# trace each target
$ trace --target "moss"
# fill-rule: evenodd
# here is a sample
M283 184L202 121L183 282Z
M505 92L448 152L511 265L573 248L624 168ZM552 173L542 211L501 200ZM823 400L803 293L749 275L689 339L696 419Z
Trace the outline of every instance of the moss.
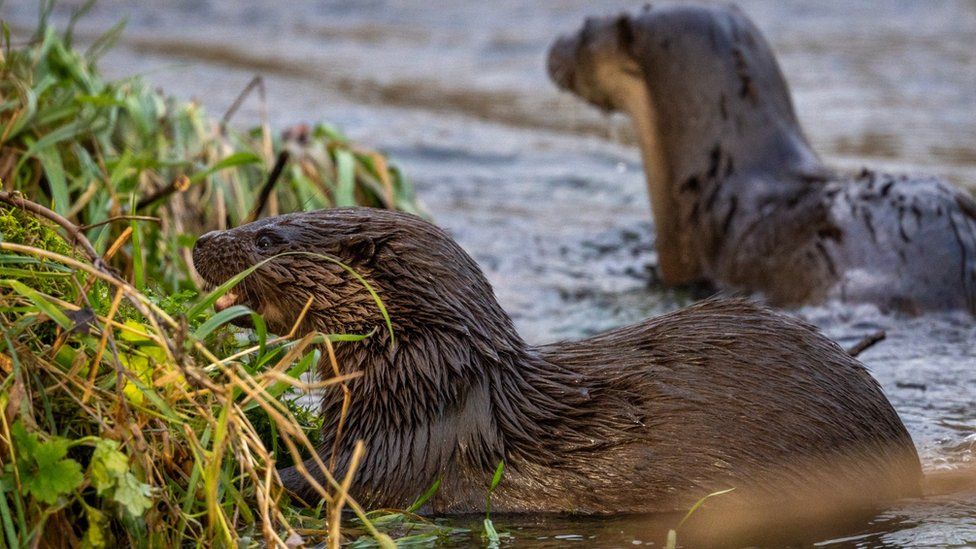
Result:
M8 242L41 249L71 257L76 255L71 245L54 229L27 212L15 207L0 206L0 242ZM26 255L5 255L0 258L0 277L19 280L44 293L64 299L76 293L70 280L71 271L64 267L47 263Z
M0 240L36 247L64 255L72 255L72 246L55 229L43 223L32 215L18 208L0 206Z

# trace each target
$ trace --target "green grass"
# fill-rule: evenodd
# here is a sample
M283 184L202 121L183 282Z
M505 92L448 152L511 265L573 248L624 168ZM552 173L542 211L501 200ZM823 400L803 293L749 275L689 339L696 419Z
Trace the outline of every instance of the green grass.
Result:
M273 133L268 124L240 131L207 114L200 105L167 96L136 78L108 82L97 73L96 60L122 28L116 28L81 54L70 42L70 29L60 33L46 22L51 5L42 1L40 23L32 39L14 48L5 23L0 51L0 172L5 201L0 213L0 545L173 546L281 546L301 535L307 542L355 540L356 546L392 544L386 530L409 542L431 543L455 531L407 513L367 513L343 493L340 479L329 479L322 488L323 504L318 510L291 506L274 473L274 467L311 456L322 420L285 397L301 386L300 375L315 368L330 335L318 334L298 339L268 335L260 318L236 306L215 315L210 305L226 288L203 295L188 258L197 234L240 224L258 215L357 204L419 212L407 179L380 154L354 145L325 123L292 131L289 140ZM241 332L226 324L239 315L252 315L255 329ZM357 519L340 524L342 508L351 508Z

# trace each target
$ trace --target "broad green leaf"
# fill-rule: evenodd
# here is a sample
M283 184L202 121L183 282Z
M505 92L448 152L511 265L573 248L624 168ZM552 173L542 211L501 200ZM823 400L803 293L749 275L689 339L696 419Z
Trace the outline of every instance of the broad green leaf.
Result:
M35 434L27 432L19 421L11 428L18 457L18 470L22 489L40 503L55 504L59 497L72 493L83 481L80 463L66 457L69 444L68 440L58 437L54 437L42 443Z
M118 449L118 444L115 440L100 439L96 445L89 470L91 481L99 496L108 496L122 507L132 516L139 517L152 505L151 498L151 487L139 481L130 470L128 457Z
M137 343L137 350L119 355L119 362L134 376L125 381L123 391L134 404L143 404L143 396L149 396L153 402L163 410L170 409L157 397L153 399L154 393L152 386L156 365L166 364L167 356L166 350L152 342L148 336L144 337L139 334L148 333L147 327L129 319L125 325L138 332L123 331L120 336L121 340Z
M100 107L124 107L124 102L116 98L109 95L80 95L75 97L75 100L80 103L85 103L94 105Z
M116 487L117 479L129 471L129 461L126 455L118 450L118 444L115 440L101 439L96 445L89 468L89 472L92 484L96 489L99 496Z
M14 448L19 456L23 459L28 459L35 454L39 442L36 436L28 432L21 422L17 421L11 426L11 434L13 438Z
M137 517L142 516L144 512L152 506L151 493L151 487L148 485L139 481L131 472L127 472L119 478L117 486L113 495L113 499L119 504L131 515Z
M17 168L19 170L27 160L30 157L37 155L39 151L46 149L60 142L73 139L82 133L90 130L90 122L87 120L78 119L55 130L48 132L42 138L31 144L26 152L18 163Z
M124 325L131 330L120 331L119 339L130 342L136 343L151 342L152 340L148 335L148 328L144 325L134 320L125 320Z

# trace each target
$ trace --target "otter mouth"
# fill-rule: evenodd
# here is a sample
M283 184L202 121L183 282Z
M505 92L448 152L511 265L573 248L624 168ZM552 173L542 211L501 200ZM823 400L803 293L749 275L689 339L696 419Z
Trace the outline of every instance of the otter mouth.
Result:
M249 299L243 288L239 285L230 289L216 300L213 305L215 312L219 313L236 305L242 305L247 307L258 314L262 314L260 304ZM245 328L253 328L254 326L249 315L236 318L230 321L234 325ZM207 278L206 276L202 276L204 280L203 291L210 292L227 280L218 282Z
M220 312L237 304L241 301L240 295L233 291L228 291L214 303L214 307L215 311Z

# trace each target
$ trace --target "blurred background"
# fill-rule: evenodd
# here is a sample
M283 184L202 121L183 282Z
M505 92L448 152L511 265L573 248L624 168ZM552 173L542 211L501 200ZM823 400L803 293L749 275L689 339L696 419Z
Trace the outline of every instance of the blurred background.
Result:
M448 228L484 268L504 305L530 343L577 337L667 311L692 300L690 296L654 285L653 231L639 156L626 119L605 116L552 86L545 72L545 49L558 34L577 30L585 16L640 10L641 2L498 0L494 2L353 0L320 2L290 1L183 0L153 3L100 0L76 28L84 43L126 18L127 26L119 42L99 63L109 79L139 75L173 96L196 100L213 115L224 113L255 74L265 77L267 118L276 132L298 123L328 120L361 145L378 148L405 170L434 221ZM815 149L832 164L854 171L860 167L936 175L976 192L976 2L971 0L919 1L741 1L737 2L770 41L791 87L799 117ZM888 330L888 340L862 355L908 424L928 468L976 461L976 330L969 315L931 315L918 319L892 319L869 307L840 310L826 306L799 312L846 345L877 329ZM927 546L976 542L975 500L910 504L880 516L859 538L837 542L858 545ZM36 23L37 1L6 1L0 11L16 35L29 33ZM263 104L253 95L235 116L234 125L261 122ZM62 1L54 13L63 19L82 2Z

